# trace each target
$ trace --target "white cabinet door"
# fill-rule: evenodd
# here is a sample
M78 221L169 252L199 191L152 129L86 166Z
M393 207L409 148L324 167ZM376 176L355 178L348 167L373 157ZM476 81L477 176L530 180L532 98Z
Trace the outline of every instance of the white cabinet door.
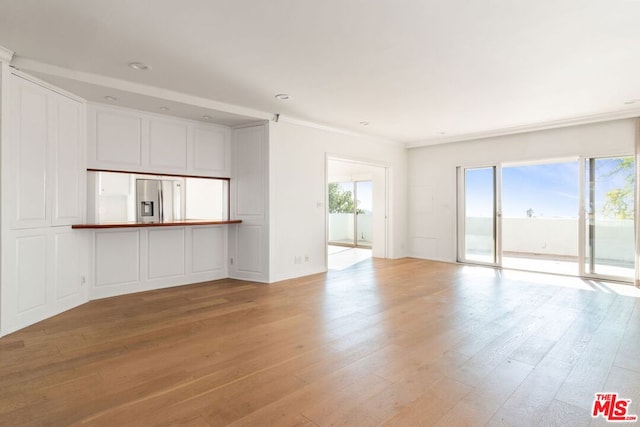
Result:
M267 176L265 169L267 151L265 145L265 133L264 126L254 126L235 130L234 151L234 174L236 190L235 195L236 214L238 219L262 219L265 214L265 200Z
M185 123L153 119L149 123L149 166L153 169L161 170L166 168L171 169L186 170L187 166L187 150L188 128Z
M94 134L91 140L92 146L91 166L124 170L142 166L142 116L109 111L97 110L91 123L96 127L92 130Z
M139 111L98 105L89 107L88 122L88 145L87 154L89 167L97 169L141 172L148 173L188 175L211 177L231 177L231 128L224 126L156 115Z
M62 96L57 96L55 111L55 143L51 145L53 152L53 206L52 225L57 226L83 222L83 200L81 196L84 187L85 173L83 169L84 140L81 136L83 114L82 113L82 105L78 102Z
M191 154L191 163L194 174L199 175L223 177L228 177L230 172L230 133L227 129L201 126L194 126L193 148Z
M12 76L12 92L13 96L12 123L11 166L13 170L15 198L15 209L12 224L13 228L29 228L47 226L49 222L47 212L47 181L48 145L50 136L51 106L47 90L35 84L16 76Z
M13 129L11 151L13 174L15 181L15 213L12 224L13 229L33 228L66 225L82 222L83 216L83 205L82 198L84 175L84 140L82 133L83 107L81 103L54 92L34 83L14 75L12 81L14 107L12 111Z

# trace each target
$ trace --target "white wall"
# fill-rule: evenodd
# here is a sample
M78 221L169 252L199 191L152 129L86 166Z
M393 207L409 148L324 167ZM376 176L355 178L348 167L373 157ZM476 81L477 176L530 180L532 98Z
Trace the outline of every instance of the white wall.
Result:
M388 252L390 259L405 256L406 214L406 151L403 147L371 138L340 133L282 121L271 124L270 151L270 224L271 282L326 271L326 156L364 161L389 167L389 215ZM302 263L295 264L296 257L301 257Z
M635 123L633 119L620 120L491 138L412 149L408 150L408 236L410 256L452 262L456 260L456 166L480 166L504 162L528 161L586 156L630 155L634 153Z

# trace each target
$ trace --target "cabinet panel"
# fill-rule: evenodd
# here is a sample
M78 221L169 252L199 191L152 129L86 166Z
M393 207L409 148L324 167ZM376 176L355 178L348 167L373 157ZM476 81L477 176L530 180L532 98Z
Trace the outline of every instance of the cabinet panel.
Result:
M54 196L53 205L54 211L52 221L52 225L69 225L82 221L81 184L84 178L82 168L83 139L80 134L82 127L80 123L81 117L81 103L59 96L56 108L57 117L56 126L57 131L54 155Z
M47 224L46 177L47 165L47 149L49 130L49 110L48 99L46 91L40 87L18 77L14 77L15 110L17 114L13 117L14 126L13 145L13 162L12 166L15 170L16 208L14 228L21 228L43 226Z
M213 227L209 228L192 228L192 273L220 270L223 268L225 260L225 253L224 249L225 245L224 232L222 227Z
M96 119L96 155L98 163L133 165L141 166L142 136L142 121L139 116L122 114L106 111L98 111Z
M236 201L237 216L241 219L244 217L260 217L264 215L265 188L264 183L266 178L264 172L265 155L264 142L264 126L257 126L236 130L236 137L234 141L235 157Z
M44 306L47 301L47 297L46 293L47 287L47 235L37 235L33 236L18 237L15 241L15 257L17 273L16 281L17 291L17 313L20 314Z
M181 275L185 274L185 231L183 227L178 229L158 230L149 230L148 237L148 277L153 279Z
M194 128L194 139L192 157L194 170L198 172L208 173L220 176L228 176L230 155L229 150L229 133L221 129L198 127Z
M186 124L177 123L158 120L150 120L149 162L151 167L166 167L174 169L181 169L186 170L187 166L187 128Z
M263 231L261 226L252 226L238 225L237 237L238 241L237 246L238 257L237 264L237 269L239 272L262 273L262 235Z
M54 244L54 265L55 291L56 299L59 300L79 295L80 291L79 254L79 245L76 233L67 233L56 234L53 236Z
M96 264L95 283L97 287L104 286L136 282L140 280L139 267L139 230L132 231L104 232L96 232L95 239L95 256Z

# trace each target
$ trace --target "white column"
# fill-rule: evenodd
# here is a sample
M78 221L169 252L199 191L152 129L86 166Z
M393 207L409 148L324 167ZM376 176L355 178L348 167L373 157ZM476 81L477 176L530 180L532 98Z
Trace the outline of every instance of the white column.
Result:
M6 151L5 146L8 142L8 121L9 107L8 109L9 95L8 91L9 85L9 77L10 73L9 64L13 57L14 52L1 46L0 47L0 158L2 162L0 184L0 205L3 212L0 216L0 242L3 242L4 232L6 225L4 212L6 209L3 198L4 192L6 172ZM4 266L5 262L4 255L4 245L0 245L0 337L5 335L4 319L6 311L5 306L6 300L3 296L4 273Z

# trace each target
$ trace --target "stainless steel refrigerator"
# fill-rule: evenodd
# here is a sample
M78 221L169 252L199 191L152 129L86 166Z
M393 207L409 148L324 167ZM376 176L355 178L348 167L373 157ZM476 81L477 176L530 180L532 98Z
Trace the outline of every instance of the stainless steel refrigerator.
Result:
M179 181L172 180L150 179L136 179L137 222L148 223L169 222L182 219L180 213L181 186Z

